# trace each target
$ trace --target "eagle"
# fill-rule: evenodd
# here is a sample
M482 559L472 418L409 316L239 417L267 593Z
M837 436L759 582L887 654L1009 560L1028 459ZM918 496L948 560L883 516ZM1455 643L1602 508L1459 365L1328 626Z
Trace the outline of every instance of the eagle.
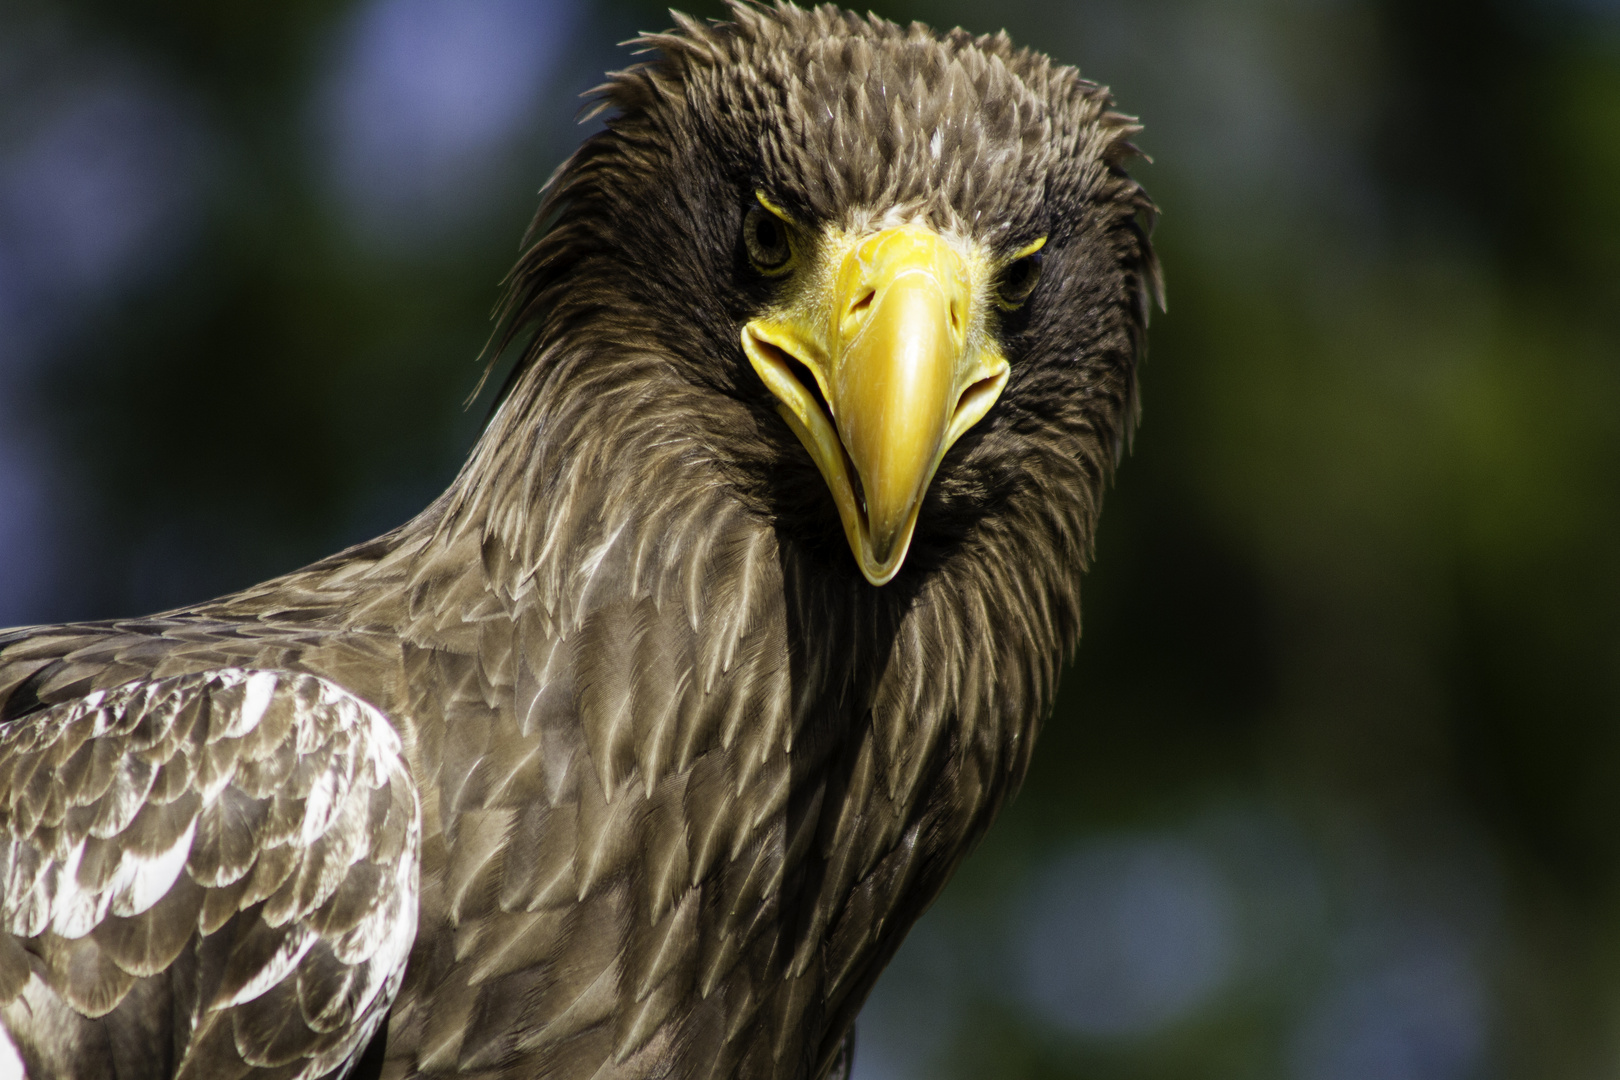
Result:
M675 15L676 29L636 39L647 53L595 91L602 123L550 179L500 308L499 343L519 359L464 467L440 498L400 528L286 575L206 603L144 618L23 628L0 634L0 1078L544 1077L559 1080L814 1080L848 1073L853 1022L880 971L1018 784L1080 626L1079 589L1102 496L1136 418L1136 372L1159 274L1148 236L1155 207L1129 172L1137 126L1096 83L1009 40L843 12L733 2L723 22Z

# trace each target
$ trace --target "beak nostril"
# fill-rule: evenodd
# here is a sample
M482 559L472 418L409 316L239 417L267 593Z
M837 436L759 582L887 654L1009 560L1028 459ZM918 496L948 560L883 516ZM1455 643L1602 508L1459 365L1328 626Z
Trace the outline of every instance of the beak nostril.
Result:
M875 298L875 291L871 289L866 289L863 294L850 305L848 311L849 315L859 315L864 313L869 309Z

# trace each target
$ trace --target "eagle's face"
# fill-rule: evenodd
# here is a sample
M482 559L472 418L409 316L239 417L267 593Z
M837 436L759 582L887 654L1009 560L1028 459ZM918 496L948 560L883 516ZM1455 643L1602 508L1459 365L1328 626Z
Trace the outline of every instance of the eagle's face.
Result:
M604 106L620 111L563 171L553 201L567 203L564 218L613 269L603 282L625 309L605 316L633 323L632 309L655 314L640 330L658 336L694 382L745 401L819 471L860 572L879 586L898 575L920 525L971 517L1015 488L1053 486L1034 474L1061 458L1110 457L1129 423L1145 302L1155 272L1140 218L1152 205L1121 169L1135 126L1109 109L1106 92L1036 53L1014 50L1006 39L901 27L832 9L738 7L732 23L709 27L685 20L682 32L645 39L663 58L619 74L605 89Z
M783 279L777 296L741 330L742 347L753 368L779 403L779 412L812 457L836 501L846 537L863 574L873 585L884 585L897 573L908 551L925 491L948 450L990 410L1007 385L1010 366L999 330L998 312L1023 307L1039 283L1044 235L1007 252L937 227L924 214L891 212L847 228L837 222L806 229L762 191L744 217L743 237L752 271Z

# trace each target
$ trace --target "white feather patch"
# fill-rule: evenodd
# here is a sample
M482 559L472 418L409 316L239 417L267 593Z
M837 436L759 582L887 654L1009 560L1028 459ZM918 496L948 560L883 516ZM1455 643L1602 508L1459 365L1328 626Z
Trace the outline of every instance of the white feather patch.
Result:
M348 783L342 783L346 778L331 769L316 776L305 802L305 813L301 828L300 843L306 848L311 845L326 832L338 808L339 798L348 796ZM340 759L333 762L334 767L340 768L348 763Z
M308 927L300 925L297 929L289 933L271 959L235 994L227 1000L216 1002L211 1008L215 1011L232 1007L254 999L267 992L286 978L319 939L318 935Z
M77 875L83 852L82 842L73 851L66 861L52 866L46 875L54 881L50 906L50 923L52 931L64 938L75 939L85 936L106 917L112 898L109 888L96 892L79 887Z
M278 683L278 674L272 671L256 671L247 676L243 684L243 696L242 703L223 728L211 733L211 740L223 738L239 738L253 730L265 714Z
M110 887L113 896L111 910L113 914L122 917L132 917L148 910L171 889L189 858L197 824L194 817L171 847L154 858L144 858L127 851L122 854L119 868Z
M27 1072L16 1046L4 1024L0 1024L0 1080L27 1080Z

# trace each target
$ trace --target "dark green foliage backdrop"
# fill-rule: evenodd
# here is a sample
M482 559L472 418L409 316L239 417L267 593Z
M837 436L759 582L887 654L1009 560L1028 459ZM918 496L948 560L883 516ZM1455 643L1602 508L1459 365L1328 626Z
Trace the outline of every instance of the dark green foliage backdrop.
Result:
M860 1080L1009 1077L1571 1078L1620 1072L1620 9L1612 0L1139 0L905 3L882 14L1010 33L1107 83L1143 120L1171 308L1154 323L1142 429L1108 502L1088 590L1086 638L1023 794L903 952L863 1018ZM577 139L574 95L627 57L611 43L669 21L657 7L597 0L313 0L253 5L183 0L15 0L0 9L0 623L130 615L197 600L293 567L397 524L436 494L475 435L484 405L464 410L502 278L544 178Z

